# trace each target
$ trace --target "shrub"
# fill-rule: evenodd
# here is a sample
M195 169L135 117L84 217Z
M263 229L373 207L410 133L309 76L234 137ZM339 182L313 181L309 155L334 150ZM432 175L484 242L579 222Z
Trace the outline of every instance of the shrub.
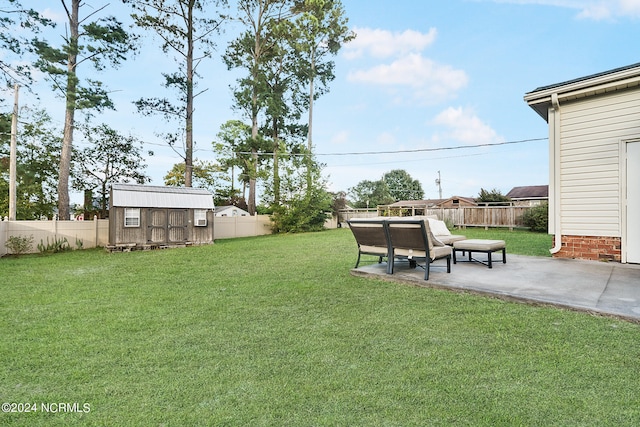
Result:
M522 218L525 226L529 227L531 231L540 232L548 232L548 204L545 203L531 208L523 214Z
M48 236L46 245L43 240L37 245L39 252L44 253L56 253L71 250L71 247L66 237L59 239L55 236L54 239L50 244Z
M294 197L287 206L275 206L271 217L274 233L285 232L307 232L323 230L325 222L329 215L331 200L330 196L326 191L314 189L309 197L303 195Z
M10 250L12 254L19 255L27 253L31 251L33 243L34 238L32 235L28 237L26 236L10 236L5 243L5 247Z

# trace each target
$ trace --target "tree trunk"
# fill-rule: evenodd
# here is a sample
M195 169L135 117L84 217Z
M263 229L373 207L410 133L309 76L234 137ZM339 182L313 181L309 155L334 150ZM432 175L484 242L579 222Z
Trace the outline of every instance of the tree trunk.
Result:
M272 137L274 142L273 165L273 183L274 205L279 207L281 198L280 189L279 162L279 140L278 131L277 118L273 118L272 127L273 125L273 133Z
M185 169L185 187L192 187L193 157L193 69L193 52L194 48L193 31L193 15L194 1L191 1L188 6L187 35L187 44L188 44L186 61L187 63L187 74L186 125Z
M253 161L251 167L249 181L249 195L247 203L249 215L255 215L256 211L256 196L255 198L256 190L256 185L257 163L257 153L255 149L252 149L252 159Z
M76 100L77 82L76 71L79 33L79 12L80 0L72 0L71 16L69 16L70 36L70 47L68 56L67 71L66 106L62 148L59 166L58 197L58 218L61 220L69 220L70 210L69 182L73 140L74 124L74 118L76 106Z
M307 178L307 196L311 196L313 183L312 180L312 152L313 148L312 137L313 108L314 100L314 91L315 69L315 60L314 53L312 50L311 57L311 65L310 80L309 84L310 88L309 99L309 107L308 130L308 152L306 158Z
M259 60L261 53L260 37L259 33L256 32L254 44L253 61L252 76L254 84L252 90L252 115L252 131L251 135L254 147L257 142L258 134L258 116L259 112L258 101L258 90L256 86L258 79ZM249 195L247 203L249 215L255 215L256 211L256 187L257 169L258 157L256 148L252 148L252 158L253 162L250 173L249 180Z

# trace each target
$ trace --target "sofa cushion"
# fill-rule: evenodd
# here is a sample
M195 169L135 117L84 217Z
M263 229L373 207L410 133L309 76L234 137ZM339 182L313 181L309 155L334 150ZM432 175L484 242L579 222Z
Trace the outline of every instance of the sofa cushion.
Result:
M365 245L361 245L360 248L360 252L363 253L382 256L387 256L388 251L386 247L372 246Z
M447 245L452 245L457 241L466 240L466 236L462 235L451 235L443 236L439 235L441 236L434 236L438 239L443 243Z
M459 250L476 251L496 251L505 248L505 240L497 240L475 239L470 239L459 241L454 243L454 248Z
M429 226L432 232L435 236L446 236L451 234L446 225L444 222L439 220L435 219L428 218Z
M394 254L395 256L411 258L426 258L426 252L418 250L406 249L398 248L400 249L395 249ZM449 246L434 246L430 251L430 258L434 260L440 258L449 256L452 252L452 248Z

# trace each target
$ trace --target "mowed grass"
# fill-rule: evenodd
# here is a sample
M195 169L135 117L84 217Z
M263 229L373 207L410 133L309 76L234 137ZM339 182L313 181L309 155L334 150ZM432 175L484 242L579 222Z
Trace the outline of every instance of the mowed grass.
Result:
M101 250L0 259L0 402L37 403L38 413L0 413L0 425L177 426L301 426L600 425L631 426L640 424L640 325L551 307L531 306L463 293L416 287L354 276L349 273L356 259L356 245L349 229L317 233L222 240L211 246L157 251L108 254ZM43 412L39 405L51 402L89 404L90 412Z

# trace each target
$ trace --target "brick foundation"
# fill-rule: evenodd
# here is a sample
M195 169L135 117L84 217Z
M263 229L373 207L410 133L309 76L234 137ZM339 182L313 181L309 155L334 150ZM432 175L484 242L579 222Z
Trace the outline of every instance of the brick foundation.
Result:
M559 252L552 256L562 258L572 258L590 260L601 260L621 262L621 237L585 236L571 236L563 235L561 248ZM555 245L555 235L554 237L554 247Z

